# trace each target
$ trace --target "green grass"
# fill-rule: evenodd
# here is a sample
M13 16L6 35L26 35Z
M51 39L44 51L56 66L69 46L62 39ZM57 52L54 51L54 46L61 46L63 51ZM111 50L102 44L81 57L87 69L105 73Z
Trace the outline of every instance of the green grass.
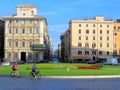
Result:
M40 71L42 76L93 76L108 75L120 75L120 66L111 66L105 65L101 68L99 70L89 69L77 69L76 66L90 66L90 64L74 64L64 63L61 63L57 64L37 64L37 66ZM23 65L19 65L19 71L21 75L29 75L30 71L31 73L31 68L33 64L21 64ZM12 71L12 66L0 66L0 74L3 75L9 75ZM67 69L68 67L69 69L69 70Z

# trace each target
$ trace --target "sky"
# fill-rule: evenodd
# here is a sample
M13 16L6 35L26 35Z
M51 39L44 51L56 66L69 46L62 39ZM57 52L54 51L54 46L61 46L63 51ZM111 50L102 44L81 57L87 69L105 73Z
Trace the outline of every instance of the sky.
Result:
M48 33L50 37L52 40L53 44L53 48L54 50L58 48L58 44L60 44L61 43L60 36L63 33L68 29L69 25L69 21L73 19L85 19L83 18L91 19L95 17L96 16L104 16L106 20L107 19L114 19L112 20L120 19L120 0L5 0L1 0L0 5L0 18L3 18L5 16L9 16L15 14L16 14L16 8L18 5L25 4L31 4L36 6L38 10L38 15L46 18L48 25Z

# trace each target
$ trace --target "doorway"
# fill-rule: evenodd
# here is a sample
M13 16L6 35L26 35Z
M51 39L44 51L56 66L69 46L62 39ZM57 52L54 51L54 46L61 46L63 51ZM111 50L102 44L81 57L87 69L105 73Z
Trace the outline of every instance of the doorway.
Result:
M26 62L26 52L21 52L21 61L22 61Z

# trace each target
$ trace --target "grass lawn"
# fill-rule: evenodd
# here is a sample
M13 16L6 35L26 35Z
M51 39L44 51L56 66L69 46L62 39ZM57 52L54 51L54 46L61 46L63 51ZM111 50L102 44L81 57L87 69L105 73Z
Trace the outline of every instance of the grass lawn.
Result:
M75 67L80 66L91 66L91 64L76 64L62 63L54 64L50 64L44 63L46 64L37 64L37 66L40 71L42 76L93 76L108 75L120 75L120 66L111 66L105 65L101 68L99 70L91 69L78 69ZM21 75L29 75L29 74L31 70L31 68L33 64L22 64L20 65L19 66L19 71ZM3 75L9 75L12 71L12 66L0 66L0 74Z

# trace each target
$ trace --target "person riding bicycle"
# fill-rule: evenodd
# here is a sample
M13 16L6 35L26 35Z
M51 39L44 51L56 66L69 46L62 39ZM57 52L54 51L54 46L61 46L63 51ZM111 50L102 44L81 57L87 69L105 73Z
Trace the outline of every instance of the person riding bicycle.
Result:
M15 76L19 76L18 66L17 62L13 64L12 69L13 70L12 74Z
M18 64L16 63L14 63L12 69L13 71L17 71L18 69Z
M36 76L37 72L37 67L35 63L32 67L32 74L33 72Z

